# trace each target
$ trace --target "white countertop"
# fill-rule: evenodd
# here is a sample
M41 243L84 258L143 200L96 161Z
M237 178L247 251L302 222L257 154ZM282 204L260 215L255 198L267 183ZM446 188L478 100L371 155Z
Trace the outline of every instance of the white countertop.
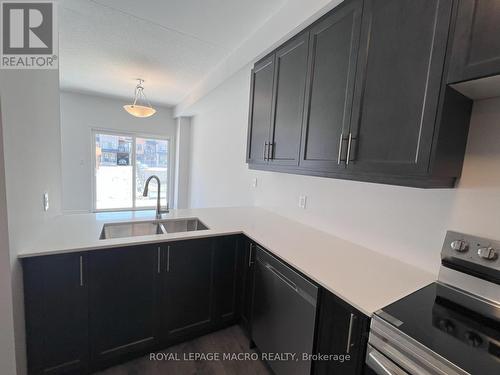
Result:
M154 218L153 212L62 215L48 221L33 239L33 245L23 249L18 254L19 258L71 252L93 250L126 245L173 241L174 240L243 233L266 249L296 268L316 282L369 316L381 308L435 281L436 276L412 266L363 247L283 217L261 208L208 208L202 209L173 210L168 214L164 215L164 219L197 217L210 228L209 230L117 239L99 240L103 224L124 221L140 221Z

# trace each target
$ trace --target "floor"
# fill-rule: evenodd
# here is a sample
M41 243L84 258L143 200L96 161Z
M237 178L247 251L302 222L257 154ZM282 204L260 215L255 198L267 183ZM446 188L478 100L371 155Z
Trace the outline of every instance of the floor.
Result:
M271 375L271 372L262 361L249 359L234 360L223 360L223 354L227 353L235 358L238 354L242 358L248 352L248 357L252 354L256 356L255 351L250 349L248 339L239 326L234 326L169 348L159 353L157 360L151 360L149 356L143 357L108 369L96 374L103 375L192 375L196 374L205 375ZM213 360L202 359L192 360L186 358L191 355L211 355L220 357ZM161 353L166 353L160 360Z

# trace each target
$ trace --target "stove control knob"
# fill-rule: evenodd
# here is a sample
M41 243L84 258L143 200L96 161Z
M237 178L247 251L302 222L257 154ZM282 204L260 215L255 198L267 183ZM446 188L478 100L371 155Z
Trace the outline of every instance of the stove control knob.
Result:
M467 343L471 346L474 347L480 347L483 341L481 337L477 334L471 331L467 331L465 334L465 338Z
M456 251L459 252L465 252L469 249L469 245L466 241L462 240L456 240L452 242L451 243L451 248Z
M483 248L479 248L477 252L479 257L482 258L486 260L492 260L496 259L497 255L497 254L496 250L491 247L481 247Z

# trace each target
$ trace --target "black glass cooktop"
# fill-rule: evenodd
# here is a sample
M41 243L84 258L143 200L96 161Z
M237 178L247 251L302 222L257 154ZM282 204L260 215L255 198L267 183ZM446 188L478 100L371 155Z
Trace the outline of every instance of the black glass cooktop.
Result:
M470 306L483 303L457 292L458 298L447 298L450 294L450 288L434 283L386 307L383 311L403 323L397 326L394 321L389 321L404 333L472 375L500 375L500 369L500 312L498 308L492 307L493 311L488 317L463 307L465 305ZM466 303L460 304L460 299L467 299Z

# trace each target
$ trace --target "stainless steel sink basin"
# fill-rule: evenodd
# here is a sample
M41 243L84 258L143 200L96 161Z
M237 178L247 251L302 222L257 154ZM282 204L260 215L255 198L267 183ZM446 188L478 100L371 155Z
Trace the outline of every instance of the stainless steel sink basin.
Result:
M175 219L165 220L160 222L164 227L167 233L185 232L190 231L206 230L209 228L197 218L191 218L189 219Z
M197 218L189 218L185 219L172 219L157 221L129 222L104 224L101 232L100 239L124 238L129 237L153 235L202 230L206 230L209 228Z
M163 227L159 222L153 221L149 221L147 222L136 222L118 223L104 224L100 237L100 239L122 238L127 237L144 236L149 235L164 234L166 233Z

